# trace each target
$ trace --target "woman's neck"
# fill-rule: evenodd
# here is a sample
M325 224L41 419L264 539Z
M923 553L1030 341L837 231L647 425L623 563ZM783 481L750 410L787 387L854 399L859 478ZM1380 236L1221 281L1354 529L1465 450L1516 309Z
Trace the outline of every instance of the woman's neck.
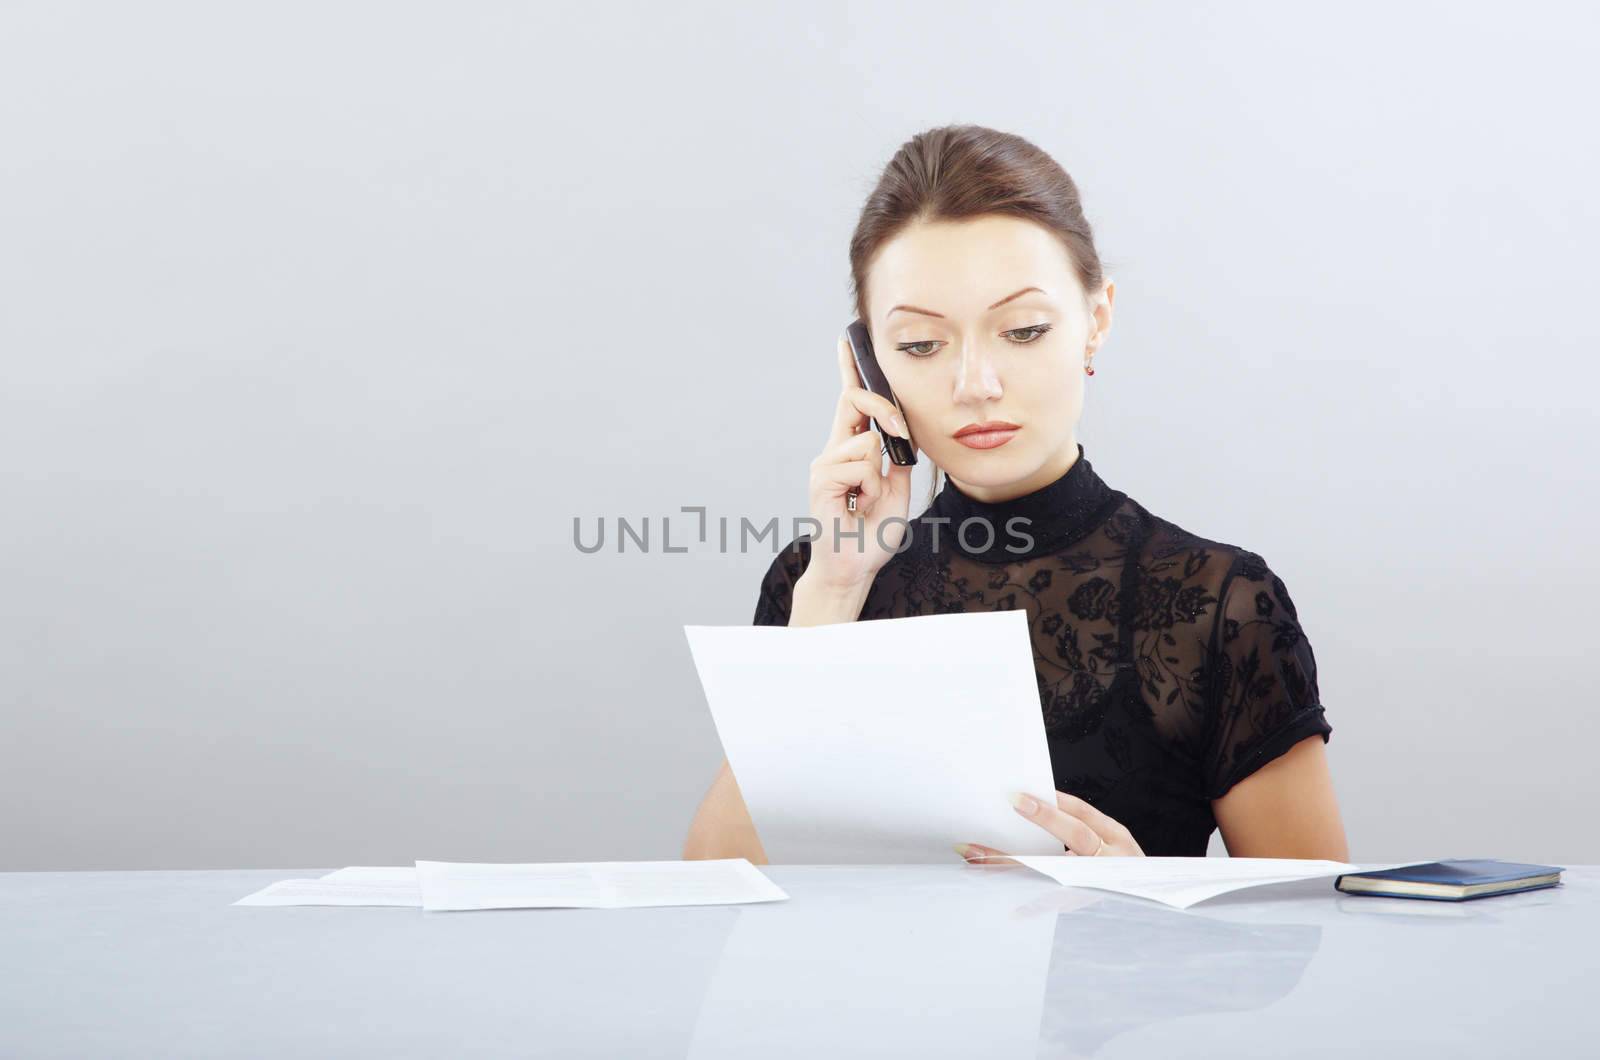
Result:
M1062 478L1079 458L1079 446L1074 434L1070 436L1065 446L1037 469L1024 478L994 486L970 485L947 474L946 477L970 498L988 504L997 504L1033 493Z

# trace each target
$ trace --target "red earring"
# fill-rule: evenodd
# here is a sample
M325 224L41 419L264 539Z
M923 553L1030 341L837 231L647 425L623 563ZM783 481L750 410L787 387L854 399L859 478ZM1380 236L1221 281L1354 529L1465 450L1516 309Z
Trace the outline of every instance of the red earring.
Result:
M1091 363L1086 361L1085 366L1086 375L1093 376L1095 373Z

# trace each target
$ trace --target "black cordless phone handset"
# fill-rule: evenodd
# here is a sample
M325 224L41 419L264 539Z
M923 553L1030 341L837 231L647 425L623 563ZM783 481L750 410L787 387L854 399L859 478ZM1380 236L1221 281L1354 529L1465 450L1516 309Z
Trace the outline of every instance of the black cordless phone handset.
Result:
M905 423L905 416L877 361L867 326L862 320L856 319L847 326L847 334L857 371L866 389L889 400L900 410L901 421ZM892 463L903 467L916 464L915 449L909 440L886 431L872 418L872 426L884 439Z

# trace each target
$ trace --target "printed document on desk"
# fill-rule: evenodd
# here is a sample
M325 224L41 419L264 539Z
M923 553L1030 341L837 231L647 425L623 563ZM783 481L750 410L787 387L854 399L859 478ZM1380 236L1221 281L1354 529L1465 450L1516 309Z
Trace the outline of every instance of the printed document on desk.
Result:
M417 860L416 865L424 910L451 911L520 908L616 908L658 906L739 904L784 900L789 896L745 858L697 860L554 863L458 863Z
M294 879L279 881L234 903L247 906L380 906L421 907L422 903L415 867L372 867L358 866L340 869L316 879Z
M1159 902L1183 910L1206 899L1235 891L1272 884L1422 863L1404 862L1366 868L1332 860L1236 857L1082 857L1063 854L1059 856L1023 856L1012 859L1065 885L1101 889Z
M685 626L686 636L722 745L770 863L952 862L954 843L969 841L1023 854L1062 854L1063 844L1013 811L1010 795L1025 790L1047 798L1056 790L1046 739L1026 611L1010 610L879 619L808 627L746 626Z

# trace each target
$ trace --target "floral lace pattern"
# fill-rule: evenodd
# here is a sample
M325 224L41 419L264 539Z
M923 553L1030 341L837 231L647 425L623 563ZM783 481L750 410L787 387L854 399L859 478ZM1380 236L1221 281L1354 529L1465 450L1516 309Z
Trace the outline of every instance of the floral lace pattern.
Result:
M1130 828L1145 854L1203 856L1216 822L1209 802L1307 736L1331 734L1317 688L1315 659L1286 586L1256 552L1200 537L1154 514L1099 479L1079 447L1079 457L1061 479L1025 497L997 504L981 504L947 483L928 510L910 521L907 547L878 571L859 620L984 610L1024 610L1028 617L1038 688L1056 787L1085 799ZM796 537L776 554L758 589L755 624L786 625L795 584L810 559L810 541ZM977 549L951 530L974 516L991 520L997 539ZM1003 528L1018 515L1027 519L1032 546L1021 550Z

